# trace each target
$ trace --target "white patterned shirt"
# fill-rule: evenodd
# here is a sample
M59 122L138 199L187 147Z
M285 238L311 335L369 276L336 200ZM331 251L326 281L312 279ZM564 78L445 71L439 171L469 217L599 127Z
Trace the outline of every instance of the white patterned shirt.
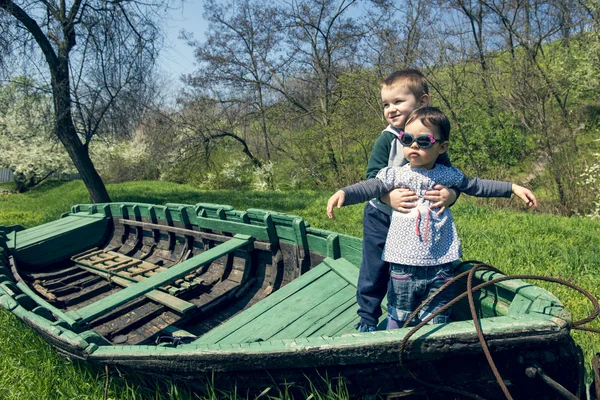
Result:
M511 197L511 183L485 180L477 180L478 187L472 187L472 182L458 168L435 164L432 169L412 168L408 164L401 167L388 167L381 170L376 178L361 182L342 189L346 195L345 205L356 204L384 194L396 188L407 188L415 192L418 197L417 206L408 213L393 211L390 226L382 256L383 260L387 262L415 266L427 266L443 264L457 260L462 256L462 248L450 210L446 208L444 212L438 216L436 211L429 208L434 202L423 199L426 192L438 184L482 197Z

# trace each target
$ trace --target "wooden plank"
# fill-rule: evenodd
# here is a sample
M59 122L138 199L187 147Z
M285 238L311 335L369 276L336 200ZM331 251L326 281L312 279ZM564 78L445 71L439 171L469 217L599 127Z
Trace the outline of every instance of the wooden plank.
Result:
M334 260L330 258L325 258L323 261L327 263L334 271L352 285L356 287L358 282L359 270L353 263L344 258L340 258ZM382 301L381 307L385 316L387 312L387 294Z
M332 273L328 273L288 298L272 307L268 312L264 313L231 335L218 342L219 344L228 343L239 343L270 340L275 335L298 320L303 318L315 308L319 307L322 303L326 303L331 296L331 293L335 293L348 285L345 281ZM291 333L292 338L298 336L304 329ZM325 308L331 309L331 307L325 306Z
M195 220L199 228L216 230L223 232L234 232L249 235L262 240L268 239L268 235L266 227L259 226L225 220L209 218L197 216ZM125 225L140 227L148 229L154 229L179 234L185 236L192 236L200 239L204 238L208 238L205 233L188 229L165 225L155 224L125 219L120 219L119 222ZM224 236L218 235L219 239Z
M15 253L15 257L22 263L37 267L41 267L47 265L69 258L73 255L95 246L99 246L105 239L107 232L108 224L108 220L103 218L84 218L88 222L81 226L72 228L48 237L39 241L32 241L29 246L22 247L17 236L17 245L20 249Z
M242 328L251 321L258 317L282 301L296 293L331 271L330 267L323 263L317 266L303 275L297 278L282 288L278 290L248 309L222 324L201 337L193 343L216 343L231 334Z
M250 245L255 238L243 235L236 235L231 240L202 253L151 277L126 288L117 293L111 295L99 302L94 303L76 311L71 311L70 315L81 323L89 321L123 304L184 276L200 266L207 264L219 258L240 248Z
M336 336L345 333L354 331L353 326L358 323L360 319L357 314L357 307L350 307L337 316L333 321L331 321L326 325L311 334L311 336Z
M92 265L79 261L74 261L78 266L83 269L94 274L99 275L108 279L108 276L113 277L120 277L129 281L132 283L136 283L142 279L140 278L131 278L130 276L121 274L112 270L107 269L96 265Z
M337 274L345 280L350 284L356 287L358 282L359 270L356 266L345 259L341 258L335 260L328 257L323 260L324 264L325 263Z
M94 248L94 250L90 251L84 251L84 252L77 255L70 257L74 260L77 260L86 259L93 256L104 253L104 251L100 249Z
M301 316L290 323L276 334L269 338L270 340L277 339L286 339L302 337L306 337L323 326L330 321L335 319L338 315L356 304L356 290L351 286L346 284L338 292L333 292L333 287L328 298Z
M336 309L332 311L330 315L324 317L314 323L312 327L303 332L299 337L305 338L306 337L310 337L321 336L318 331L324 332L328 329L329 325L336 325L338 320L342 321L347 326L348 315L352 317L351 321L358 318L357 313L358 306L356 300L356 294L354 293L353 297L344 303L340 304Z
M91 264L94 265L102 263L106 263L106 262L114 260L120 257L117 255L113 255L115 256L111 256L99 259L100 260L91 261Z
M103 219L103 217L94 218L78 217L69 216L52 222L18 232L16 239L16 250L18 251L49 239L72 231L87 225L91 225Z
M174 310L180 313L185 313L195 308L195 305L186 301L159 290L154 290L145 294L145 297ZM81 268L87 271L103 277L123 287L128 287L136 283L137 283L122 277L113 275L106 272L105 273L82 266Z
M99 250L97 247L93 247L71 257L74 258L79 258L89 254L93 253Z
M160 268L167 269L158 265L145 262L143 262L140 267L143 268L140 270L135 272L131 272L129 275L132 277L154 271L155 270Z
M112 265L107 269L113 272L119 272L124 270L138 265L142 263L142 260L130 259L127 260L123 262L118 262L118 266L114 265Z

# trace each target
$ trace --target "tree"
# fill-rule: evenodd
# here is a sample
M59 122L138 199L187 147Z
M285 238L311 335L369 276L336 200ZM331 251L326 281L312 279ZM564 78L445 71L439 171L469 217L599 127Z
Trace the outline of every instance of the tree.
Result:
M209 0L204 5L205 17L211 24L206 35L206 41L200 44L184 32L183 37L187 38L189 44L196 48L196 57L200 68L195 74L187 77L187 83L196 91L195 98L187 102L196 108L202 104L212 110L220 109L223 120L227 121L228 128L216 120L213 131L200 128L203 140L213 140L234 139L242 145L243 151L250 159L255 167L259 167L271 161L270 136L271 136L268 111L274 100L268 86L271 79L271 70L276 62L275 57L280 48L281 36L280 16L276 8L266 1L258 0L233 1L222 4ZM247 137L244 133L247 128L256 132L254 136L260 138L256 147L259 154L254 154L249 147ZM210 102L209 97L216 98L218 102ZM205 97L208 101L197 101Z
M115 105L119 94L138 83L143 82L152 67L157 54L159 31L155 22L158 17L158 11L167 7L168 3L156 0L141 2L136 1L74 0L69 4L65 1L28 2L15 0L0 0L0 33L13 46L3 56L16 58L27 64L35 63L37 54L42 56L48 71L38 71L49 78L53 97L53 132L63 145L85 183L93 202L108 202L110 198L101 178L90 159L88 145L92 136L98 132L100 122ZM77 111L77 119L73 114L74 107Z
M185 101L196 108L200 104L208 105L210 114L220 109L222 121L214 120L216 124L211 134L208 125L198 128L203 139L212 138L220 140L226 136L238 141L255 166L270 162L274 151L288 155L293 146L286 134L290 126L303 127L318 133L309 139L305 137L299 138L306 148L306 141L310 141L313 152L322 147L327 154L327 169L331 169L339 183L344 146L335 146L344 143L339 132L334 132L331 123L335 107L341 96L337 80L342 73L353 68L359 43L364 34L353 19L346 16L357 1L337 0L308 0L274 4L259 0L241 0L224 2L211 1L205 2L205 17L211 22L204 42L189 41L195 47L199 69L187 80L197 92ZM323 170L320 160L314 168Z
M440 25L436 23L435 9L430 0L412 0L400 1L376 0L374 2L379 12L370 12L369 23L372 40L368 41L374 56L372 63L379 69L384 76L402 67L416 67L424 60L423 53L427 49L426 39L429 35L428 29L433 26L438 29Z
M366 29L361 27L354 18L348 16L349 12L357 4L357 0L292 0L284 11L288 31L287 44L289 49L287 54L288 68L275 75L273 88L286 98L293 108L311 118L316 124L322 136L322 143L327 156L329 167L333 170L336 182L339 186L342 180L341 173L344 157L343 135L331 128L332 116L338 103L342 97L337 80L342 73L351 71L357 64L357 57L359 46L366 34ZM341 151L335 152L336 146ZM294 76L291 80L285 77Z

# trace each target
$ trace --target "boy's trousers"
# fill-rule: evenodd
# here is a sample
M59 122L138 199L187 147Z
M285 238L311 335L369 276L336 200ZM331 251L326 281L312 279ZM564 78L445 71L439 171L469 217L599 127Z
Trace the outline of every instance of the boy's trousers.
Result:
M371 326L377 326L378 320L382 314L381 307L381 303L387 292L389 280L389 264L381 259L391 220L391 216L385 214L369 203L365 205L363 220L363 237L362 248L363 252L357 287L357 301L359 308L357 312L361 319L360 322Z

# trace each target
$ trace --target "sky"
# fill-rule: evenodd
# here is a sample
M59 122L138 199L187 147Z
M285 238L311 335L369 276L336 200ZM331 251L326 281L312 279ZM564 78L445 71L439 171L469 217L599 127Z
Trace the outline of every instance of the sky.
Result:
M207 27L207 23L202 17L203 11L202 0L186 0L182 7L171 11L169 15L165 17L166 31L166 36L165 47L161 52L159 63L161 69L168 79L172 81L175 86L180 87L179 76L185 73L191 72L194 68L193 48L188 46L183 40L178 39L179 33L182 29L192 32L197 40L204 38L204 33Z

